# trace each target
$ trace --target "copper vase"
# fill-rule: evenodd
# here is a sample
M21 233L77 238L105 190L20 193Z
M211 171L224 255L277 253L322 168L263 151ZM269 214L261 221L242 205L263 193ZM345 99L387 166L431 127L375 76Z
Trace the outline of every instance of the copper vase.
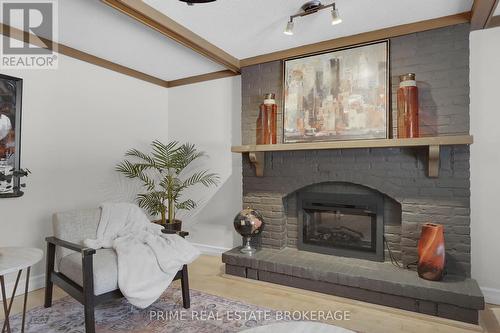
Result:
M275 99L275 94L270 93L265 95L264 102L260 105L259 109L259 113L256 125L256 144L277 144L277 105Z
M444 230L443 225L428 223L422 226L421 236L418 243L418 275L425 280L438 281L442 279L445 265L445 253Z
M419 131L419 112L418 91L415 74L413 72L405 75L400 76L400 84L397 93L398 126L398 138L418 138L420 134Z

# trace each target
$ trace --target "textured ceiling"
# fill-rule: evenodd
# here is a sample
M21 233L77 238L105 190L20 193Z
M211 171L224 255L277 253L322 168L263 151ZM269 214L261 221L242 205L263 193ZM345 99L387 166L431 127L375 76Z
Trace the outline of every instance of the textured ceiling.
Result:
M143 0L148 4L237 58L242 59L302 45L402 24L450 15L470 10L473 0L336 0L337 5L344 22L331 27L329 10L309 16L295 19L295 36L285 36L283 31L289 16L297 13L304 0L221 0L211 3L188 6L184 3L176 0ZM187 48L186 48L97 0L59 0L59 42L77 49L165 80L172 80L226 69ZM329 4L333 0L323 0L323 4Z
M470 11L473 0L337 0L336 3L344 22L335 26L330 25L330 12L325 10L317 14L297 19L295 23L295 36L287 36L283 34L288 17L298 12L305 0L221 0L211 3L188 6L183 2L172 0L145 0L145 2L234 56L241 59L284 49L397 25L445 16ZM333 0L323 0L323 4L330 4Z
M59 0L58 4L59 18L58 41L63 44L105 59L166 80L170 80L222 70L225 68L184 47L110 7L98 0ZM22 28L19 23L13 22L14 27Z

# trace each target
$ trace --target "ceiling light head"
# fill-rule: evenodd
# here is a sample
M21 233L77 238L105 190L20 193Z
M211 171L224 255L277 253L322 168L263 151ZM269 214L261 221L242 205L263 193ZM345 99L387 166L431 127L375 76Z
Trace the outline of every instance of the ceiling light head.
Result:
M305 13L310 12L310 13L315 12L321 9L322 7L321 1L317 0L313 0L305 3L301 8Z
M178 0L186 3L187 3L187 5L191 6L195 4L201 3L205 3L217 1L215 0Z
M334 7L333 5L332 10L331 14L332 18L331 24L333 25L336 25L342 23L342 20L339 13L338 8L337 10L334 3Z
M294 25L293 20L289 20L291 21L288 21L286 28L284 32L285 35L289 35L290 36L294 34L293 31Z

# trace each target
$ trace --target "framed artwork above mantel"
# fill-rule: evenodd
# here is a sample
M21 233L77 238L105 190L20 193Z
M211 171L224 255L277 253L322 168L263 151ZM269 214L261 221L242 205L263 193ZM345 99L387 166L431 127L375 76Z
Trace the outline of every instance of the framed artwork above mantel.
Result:
M374 139L381 139L388 138L389 132L389 111L390 107L389 98L389 40L377 42L333 50L328 52L284 60L283 66L284 89L283 96L283 142L288 143L347 140Z

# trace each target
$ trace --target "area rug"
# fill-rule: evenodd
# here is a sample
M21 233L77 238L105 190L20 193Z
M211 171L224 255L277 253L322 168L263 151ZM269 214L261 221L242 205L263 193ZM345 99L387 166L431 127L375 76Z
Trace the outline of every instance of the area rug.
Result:
M322 323L314 322L299 322L291 321L293 322L281 323L276 323L268 325L251 328L243 331L242 333L266 333L270 332L275 333L357 333L350 330L335 326Z
M203 293L195 290L191 290L191 309L187 310L182 308L182 296L179 288L171 286L160 299L147 309L139 309L132 306L124 299L114 300L98 306L95 311L96 321L96 331L104 333L127 332L139 332L162 333L172 332L193 333L239 332L254 327L280 322L277 318L275 311ZM83 306L72 298L68 296L54 302L51 308L46 309L42 306L32 309L27 313L26 328L25 332L34 333L85 333L84 325ZM13 333L20 333L21 315L11 316L11 327Z

